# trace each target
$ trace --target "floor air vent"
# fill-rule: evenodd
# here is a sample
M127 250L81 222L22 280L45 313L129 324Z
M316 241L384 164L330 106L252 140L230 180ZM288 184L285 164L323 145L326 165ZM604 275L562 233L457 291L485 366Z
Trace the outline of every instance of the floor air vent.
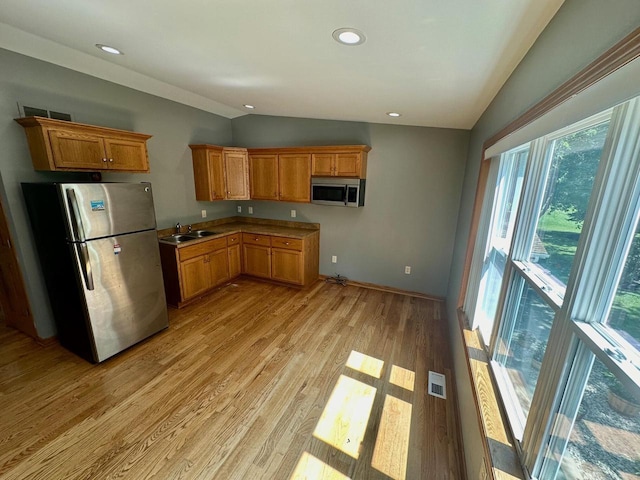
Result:
M428 394L441 398L446 399L446 377L443 375L429 370L428 385Z

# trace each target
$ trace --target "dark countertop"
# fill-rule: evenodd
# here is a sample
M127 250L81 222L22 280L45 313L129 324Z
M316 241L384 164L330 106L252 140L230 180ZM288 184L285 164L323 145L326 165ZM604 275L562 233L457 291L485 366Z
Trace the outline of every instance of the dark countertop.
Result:
M236 233L247 233L303 239L308 236L313 235L320 230L320 225L316 223L295 222L241 217L229 217L231 218L220 219L202 223L192 224L192 230L210 230L218 234L177 243L161 240L161 238L177 233L174 228L158 230L158 235L160 243L174 246L178 248L195 244ZM184 224L181 229L180 233L187 234L187 228Z

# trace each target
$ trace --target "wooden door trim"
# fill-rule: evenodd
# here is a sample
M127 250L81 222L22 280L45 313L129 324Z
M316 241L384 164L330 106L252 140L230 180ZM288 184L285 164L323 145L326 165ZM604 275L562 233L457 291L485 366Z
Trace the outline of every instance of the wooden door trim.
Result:
M5 310L4 314L5 324L18 330L39 341L46 341L39 337L33 316L28 296L26 292L26 285L24 281L24 277L21 265L17 257L15 247L17 245L12 234L7 217L7 211L4 199L0 195L0 222L3 222L9 242L11 243L10 247L11 253L15 267L15 273L18 277L12 280L14 285L17 289L23 307L26 311L23 322L11 322Z

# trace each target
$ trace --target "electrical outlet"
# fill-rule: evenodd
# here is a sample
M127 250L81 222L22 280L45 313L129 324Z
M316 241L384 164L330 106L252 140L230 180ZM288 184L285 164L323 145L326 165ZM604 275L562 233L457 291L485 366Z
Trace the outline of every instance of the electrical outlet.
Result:
M296 218L296 214L297 214L295 209L292 209L290 212L291 219L292 218Z
M202 218L206 218L207 217L207 213L206 209L203 209L201 212L201 214Z
M410 273L411 275L411 266L405 266L405 274L409 275Z
M333 255L331 258L331 262L335 264L336 262L337 264L337 256Z
M242 206L237 206L237 213L241 213L242 211Z
M252 206L248 206L248 214L253 214L253 208Z

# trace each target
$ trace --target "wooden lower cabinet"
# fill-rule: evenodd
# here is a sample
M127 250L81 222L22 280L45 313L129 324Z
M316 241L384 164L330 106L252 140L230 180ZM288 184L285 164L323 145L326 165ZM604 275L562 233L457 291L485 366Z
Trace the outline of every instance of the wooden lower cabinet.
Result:
M285 283L306 286L318 279L318 266L319 234L317 232L302 239L296 238L276 236L259 235L243 233L244 274L263 278L267 278Z
M303 239L271 235L244 233L237 233L181 247L160 243L160 250L167 301L170 305L181 307L227 281L243 274L298 286L308 286L319 278L319 231L315 231Z
M236 234L231 236L227 238L228 246L227 250L228 256L229 278L234 278L242 273L242 255L240 241L240 235Z
M243 246L244 268L243 273L254 276L264 278L271 278L271 248L268 246L245 244Z
M209 270L205 255L203 255L181 262L180 267L180 272L182 292L182 296L185 300L191 298L209 289L211 285Z
M303 256L302 252L273 248L272 251L272 273L271 278L275 280L301 285L304 283L303 272Z
M160 249L167 302L171 305L180 307L230 279L230 271L229 266L230 262L226 236L199 243L179 249L172 245L160 244ZM231 247L238 249L240 245L235 245Z

